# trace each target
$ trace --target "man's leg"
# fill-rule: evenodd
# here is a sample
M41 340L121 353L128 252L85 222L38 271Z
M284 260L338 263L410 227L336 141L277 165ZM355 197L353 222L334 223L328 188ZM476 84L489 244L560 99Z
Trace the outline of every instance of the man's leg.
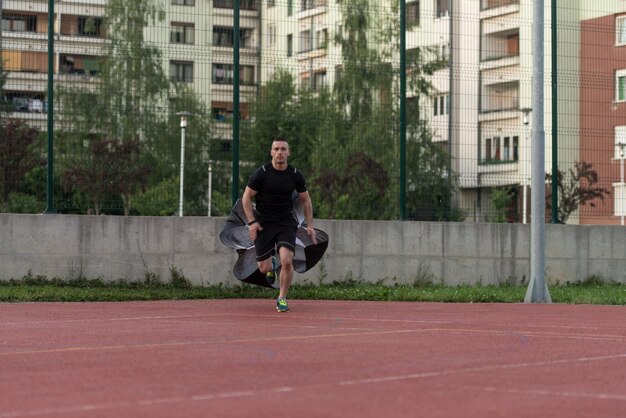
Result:
M270 257L264 260L260 261L257 262L258 267L261 272L261 273L265 274L270 271L272 271L272 258L270 255Z
M263 230L258 231L257 237L255 241L255 246L257 265L261 273L265 274L272 271L272 257L275 251L275 245L276 243L272 226L265 224Z
M281 265L280 277L279 278L280 282L279 299L286 299L288 291L292 281L294 275L293 262L294 252L290 249L286 247L282 246L279 249L279 253ZM271 261L269 261L270 267L271 269Z

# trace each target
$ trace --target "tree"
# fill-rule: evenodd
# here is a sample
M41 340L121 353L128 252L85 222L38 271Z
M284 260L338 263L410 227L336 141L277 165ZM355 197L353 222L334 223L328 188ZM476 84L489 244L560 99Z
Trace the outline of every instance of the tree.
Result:
M155 0L138 0L130 2L123 0L109 0L106 7L105 24L106 42L105 53L99 60L98 71L99 79L95 91L91 92L79 87L61 90L59 97L68 113L63 117L67 120L69 129L80 133L97 132L120 139L136 139L149 140L159 133L155 125L166 106L166 100L170 87L169 81L162 67L161 53L158 48L147 44L144 39L144 29L150 22L161 22L164 18L164 12L158 8Z
M445 221L462 220L463 215L453 210L449 205L451 195L456 191L457 177L449 168L449 156L446 150L432 142L432 132L426 127L424 123L416 124L409 123L409 131L407 138L407 212L410 219L425 221Z
M132 194L143 188L164 191L162 183L169 184L179 175L180 159L180 117L175 114L180 111L192 112L186 131L185 180L185 214L206 214L207 167L209 158L217 152L217 139L212 137L210 111L186 83L171 82L163 71L161 51L144 40L144 30L149 24L163 21L164 15L156 0L108 0L105 18L106 48L99 62L98 83L92 91L79 87L60 90L59 99L65 112L61 119L65 128L59 135L57 154L60 159L68 159L74 177L80 172L75 169L81 166L81 158L88 160L93 159L93 150L88 143L105 139L116 143L131 142L139 147L138 161L151 167L146 183L119 193L126 212L131 208ZM151 208L144 200L153 193L142 194L142 207ZM108 186L102 183L99 188L106 190ZM80 188L70 188L80 193ZM98 202L100 208L106 202ZM102 194L95 193L99 200Z
M66 191L74 189L86 195L92 204L96 215L100 214L105 201L116 194L122 197L125 215L130 215L131 197L134 193L144 189L150 169L149 165L140 163L140 153L141 147L139 141L135 139L123 141L105 139L93 141L90 145L90 151L89 158L79 162L73 162L65 171L62 176L62 184Z
M213 125L211 115L206 105L191 88L183 85L176 85L177 92L170 97L167 118L163 118L156 125L161 133L152 139L150 148L146 150L145 160L153 169L149 181L150 187L163 187L162 182L169 182L174 178L178 179L180 172L180 161L181 139L180 117L176 113L184 111L191 113L187 120L187 126L185 130L184 214L189 215L206 215L207 208L208 173L209 159L216 160L227 158L230 162L230 155L225 155L220 152L220 139L212 137L212 129ZM228 190L229 178L220 178L216 169L213 182L214 191ZM178 188L175 195L178 196Z
M0 128L1 130L2 124L3 113L7 112L10 108L9 104L6 100L4 89L4 85L6 81L7 74L4 70L4 64L2 59L0 57Z
M507 210L510 206L513 200L512 189L505 187L492 189L491 202L493 207L493 211L488 218L488 222L499 223L503 223L507 222Z
M324 136L324 129L332 115L336 114L331 96L326 88L314 93L309 87L297 90L295 86L293 76L285 70L279 69L261 90L258 98L252 104L252 116L249 122L243 124L243 136L245 143L242 149L242 160L254 163L244 175L250 175L254 169L269 159L269 153L272 139L278 136L282 136L288 139L293 152L289 162L305 173L309 179L313 176L313 160L318 149L320 138Z
M248 175L258 166L268 160L272 139L280 135L291 141L294 137L294 131L293 127L296 122L294 118L295 108L294 103L297 99L297 93L292 75L283 69L278 69L265 86L260 87L258 98L251 105L251 111L254 122L249 121L242 124L242 129L245 146L241 147L241 158L254 164L250 168ZM299 150L294 157L300 154ZM291 159L290 164L295 162Z
M377 16L378 27L374 27L370 20L368 0L342 3L343 18L343 35L336 38L336 42L342 47L343 61L342 70L335 89L339 110L343 111L344 119L341 124L346 130L347 141L338 141L348 161L353 159L355 150L361 150L380 166L385 174L375 184L385 189L385 194L374 199L365 195L363 200L351 198L353 218L355 213L367 219L383 219L397 216L399 189L399 128L399 102L391 98L399 97L398 72L390 63L397 61L400 27L396 17L399 11L399 2L391 2L390 13ZM408 89L414 97L411 101L412 106L407 113L407 208L412 219L445 220L451 219L449 204L451 194L455 191L456 176L451 171L447 151L432 142L432 132L421 117L420 104L424 97L430 98L433 88L430 79L436 71L445 68L447 61L430 48L416 48L407 53L407 73ZM337 192L337 196L347 196L353 189L348 187ZM377 47L373 49L368 46L375 43ZM338 182L347 186L349 182ZM338 173L331 170L329 175Z
M0 136L0 203L6 205L9 200L10 193L20 193L24 192L24 184L25 178L28 172L37 167L45 165L45 161L36 155L35 148L39 133L35 128L29 127L22 121L9 120L0 125L2 128L2 136Z
M381 43L375 48L370 48L373 39L380 41L372 27L372 11L368 0L358 0L350 2L342 2L342 35L337 34L334 40L335 44L341 47L342 61L332 92L331 114L326 115L315 153L312 186L314 194L319 197L316 201L316 213L323 217L362 219L389 219L397 212L397 199L393 199L397 187L397 178L394 174L398 165L397 131L393 115L393 88L394 72L389 60L385 61L379 51Z
M595 207L594 200L599 199L604 201L604 197L610 194L609 190L602 187L598 186L599 178L597 172L592 169L592 164L584 161L575 162L575 167L568 169L567 179L560 169L557 173L557 185L559 198L558 217L560 223L565 223L571 214L580 206L588 204L591 207ZM552 190L551 186L552 176L546 173L546 202L547 212L552 211Z
M319 88L314 90L307 86L296 87L292 76L285 71L278 71L262 90L252 109L252 122L246 128L246 145L242 148L247 160L257 164L268 159L269 140L276 135L285 135L293 144L294 153L290 160L307 174L308 186L312 193L316 216L335 218L368 219L394 219L398 213L399 175L399 115L397 71L393 64L397 59L399 27L397 21L398 1L394 2L390 15L371 9L369 0L341 1L342 33L333 40L342 49L342 60L332 89ZM449 160L445 151L432 142L432 134L416 112L409 120L409 178L415 214L420 202L434 200L428 204L429 216L449 220L449 196L454 188L454 177L449 168ZM445 65L445 61L431 55L428 48L410 59L413 66L409 73L416 94L429 95L433 88L427 78Z

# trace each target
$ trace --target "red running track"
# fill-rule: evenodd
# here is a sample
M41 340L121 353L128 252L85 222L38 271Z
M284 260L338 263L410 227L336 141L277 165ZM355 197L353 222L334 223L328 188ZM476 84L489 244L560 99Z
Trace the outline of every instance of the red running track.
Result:
M626 312L624 307L580 305L404 303L400 302L290 301L291 313L275 314L273 300L200 300L116 303L48 303L0 304L0 418L27 417L287 417L555 417L626 417Z

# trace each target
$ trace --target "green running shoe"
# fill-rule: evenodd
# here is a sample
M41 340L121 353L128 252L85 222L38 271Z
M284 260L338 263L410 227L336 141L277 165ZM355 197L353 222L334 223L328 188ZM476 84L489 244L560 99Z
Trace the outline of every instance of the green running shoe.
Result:
M280 313L289 311L288 305L286 299L282 299L280 297L277 301L276 307L278 312Z
M280 267L280 263L276 257L272 256L271 260L272 264L272 270L266 273L266 278L269 284L273 284L275 282L276 278L276 272Z

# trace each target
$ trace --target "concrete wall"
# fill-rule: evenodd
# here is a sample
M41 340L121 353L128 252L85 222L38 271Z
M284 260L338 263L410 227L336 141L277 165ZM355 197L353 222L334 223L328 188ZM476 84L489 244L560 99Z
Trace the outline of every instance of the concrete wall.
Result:
M170 281L170 266L175 266L195 285L240 283L232 276L231 269L238 256L219 242L218 235L225 218L177 217L143 217L0 214L0 280L18 279L28 274L65 278L87 277L108 280L143 280L147 271L164 281ZM512 224L403 222L395 221L342 221L316 220L315 226L327 232L330 238L329 248L322 262L305 274L296 276L296 281L307 280L314 283L351 279L387 283L412 283L419 279L452 285L463 283L497 284L528 279L530 270L530 225ZM592 275L626 283L626 229L616 226L586 226L546 225L546 261L548 282L552 284L582 280Z

